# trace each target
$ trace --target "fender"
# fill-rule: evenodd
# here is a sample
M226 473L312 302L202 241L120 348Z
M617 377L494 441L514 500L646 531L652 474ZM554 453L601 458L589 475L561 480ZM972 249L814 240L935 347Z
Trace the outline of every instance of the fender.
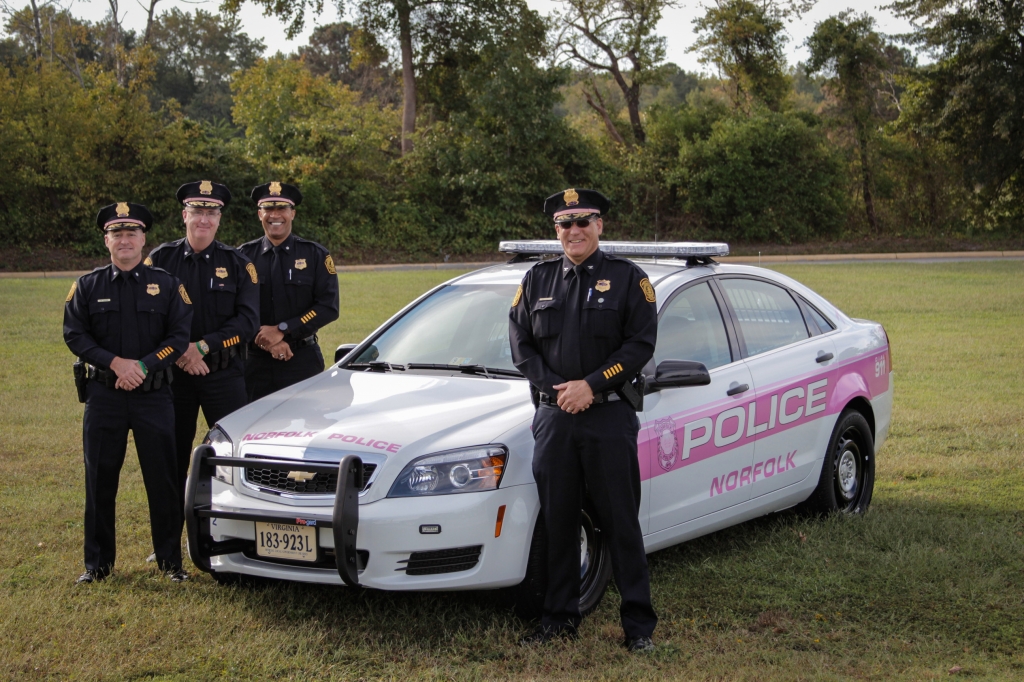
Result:
M860 397L870 400L871 396L868 389L867 383L862 375L856 371L856 367L853 367L838 379L830 397L827 414L838 414L853 398Z

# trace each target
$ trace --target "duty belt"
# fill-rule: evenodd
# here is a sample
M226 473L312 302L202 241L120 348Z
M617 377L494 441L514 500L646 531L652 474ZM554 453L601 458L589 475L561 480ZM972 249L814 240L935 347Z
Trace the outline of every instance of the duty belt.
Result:
M314 334L315 335L298 340L289 340L288 343L292 350L297 350L305 347L314 345L318 343L318 336ZM253 350L266 353L268 352L258 346L253 342L248 345Z
M172 369L170 366L162 370L156 371L150 371L147 375L142 385L136 389L145 392L160 389L165 383L169 385L173 382L173 376ZM115 372L97 367L90 364L86 364L86 378L95 381L104 385L108 388L114 388L117 380L117 376Z
M593 404L599 404L607 402L612 402L621 400L620 396L613 390L594 393ZM539 398L539 403L553 406L557 406L557 397L553 397L542 392L538 394Z
M247 346L232 346L216 351L212 351L203 358L211 373L227 368L233 358L239 355L243 355Z

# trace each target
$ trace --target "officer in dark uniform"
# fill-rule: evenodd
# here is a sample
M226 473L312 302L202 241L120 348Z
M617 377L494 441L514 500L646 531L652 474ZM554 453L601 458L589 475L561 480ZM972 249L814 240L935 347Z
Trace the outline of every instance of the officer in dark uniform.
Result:
M303 194L293 185L274 181L255 187L250 196L257 204L259 217L266 235L241 246L241 251L255 264L260 284L260 329L250 350L246 368L246 383L250 402L322 372L325 365L316 334L319 329L339 317L338 281L332 257L320 244L300 238L292 233L292 223Z
M543 643L557 637L575 637L580 620L580 518L584 485L609 544L615 581L622 598L620 615L629 651L645 651L654 647L651 637L658 620L651 604L648 567L638 515L641 499L641 484L637 453L638 421L634 407L626 398L637 398L630 382L653 356L658 328L654 291L644 272L631 261L604 254L598 247L605 214L611 203L597 191L569 189L546 199L543 211L553 219L565 254L561 258L539 263L527 273L513 301L510 316L510 338L513 361L540 397L533 425L535 444L533 467L547 534L548 578L541 625L523 644Z
M86 490L84 533L85 572L75 582L89 583L106 578L115 564L115 501L130 428L134 436L148 499L153 546L159 566L175 583L188 580L182 566L180 537L183 511L177 490L170 366L187 346L192 310L185 288L171 273L142 264L142 249L153 217L143 205L122 202L101 209L96 219L113 262L77 279L66 299L63 331L66 344L81 359L74 369L80 398L85 404L83 431Z
M183 206L182 216L187 237L160 246L152 251L145 263L167 270L181 280L193 305L190 344L175 364L174 383L175 436L177 447L177 476L180 504L184 508L184 488L188 472L198 413L201 407L208 427L212 427L221 418L247 404L243 353L256 334L259 322L259 299L258 276L254 265L239 250L215 240L222 212L232 200L227 186L206 180L182 185L175 196Z

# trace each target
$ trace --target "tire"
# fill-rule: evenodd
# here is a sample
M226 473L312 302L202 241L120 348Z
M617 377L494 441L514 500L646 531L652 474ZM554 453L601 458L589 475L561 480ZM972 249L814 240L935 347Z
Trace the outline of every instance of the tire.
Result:
M865 514L872 498L875 473L873 435L868 422L860 412L848 408L840 415L829 441L817 487L802 506L805 511L818 515L835 513L848 514Z
M580 606L581 617L588 615L600 604L612 576L610 552L601 530L596 524L596 516L588 503L581 511L581 583ZM512 597L516 614L525 620L539 617L543 610L547 581L547 535L542 515L538 515L529 552L526 575L522 583L513 589Z

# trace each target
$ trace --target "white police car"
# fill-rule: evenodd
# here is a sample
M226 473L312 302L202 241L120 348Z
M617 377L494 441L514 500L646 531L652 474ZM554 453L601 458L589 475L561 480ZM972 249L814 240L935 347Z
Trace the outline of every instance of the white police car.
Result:
M355 347L338 348L343 358L324 373L258 401L224 418L194 452L185 505L192 562L221 581L245 575L396 590L459 590L521 586L517 598L534 605L541 594L542 533L531 466L533 406L528 385L511 362L507 314L518 285L537 258L562 252L558 241L503 242L500 250L515 254L513 260L455 278L419 297ZM713 257L729 253L725 244L603 242L603 251L636 258L656 288L659 320L657 351L648 369L638 445L643 494L640 522L648 552L801 503L817 511L863 512L873 495L874 457L885 441L890 422L893 392L888 339L880 324L850 318L802 284L770 270L714 263ZM584 612L597 605L610 578L610 566L597 515L587 506L580 533Z

